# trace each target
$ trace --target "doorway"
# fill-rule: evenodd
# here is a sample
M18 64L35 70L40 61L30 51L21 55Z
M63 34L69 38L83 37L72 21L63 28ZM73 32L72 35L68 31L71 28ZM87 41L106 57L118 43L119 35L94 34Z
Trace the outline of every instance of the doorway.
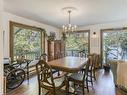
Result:
M114 59L119 60L123 60L127 59L127 28L123 28L121 29L106 29L101 31L101 48L102 62L103 64L107 63L108 60Z

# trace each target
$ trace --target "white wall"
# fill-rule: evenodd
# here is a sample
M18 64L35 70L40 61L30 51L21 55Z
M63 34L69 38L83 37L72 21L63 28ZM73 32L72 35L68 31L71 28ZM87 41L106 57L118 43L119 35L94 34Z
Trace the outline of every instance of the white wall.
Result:
M51 31L56 32L57 36L57 39L60 39L61 35L62 34L58 31L60 30L56 28L49 25L44 24L31 20L21 17L14 15L10 13L4 12L4 24L5 36L6 34L5 39L5 47L6 47L4 51L4 57L9 57L9 21L13 21L29 25L34 26L40 27L45 29L47 32L48 35ZM90 30L90 53L100 53L100 30L103 29L114 28L127 27L127 20L123 20L125 21L119 21L107 23L101 24L90 25L88 26L79 27L79 30ZM93 33L94 32L98 33L97 34L97 37L95 38L92 37Z
M5 39L5 43L4 47L5 47L4 53L4 57L9 57L9 21L12 21L24 24L32 26L40 27L45 29L48 35L51 33L49 32L55 32L56 34L56 39L60 39L59 29L56 28L49 25L48 25L41 23L31 20L21 17L15 15L10 13L4 12L4 26L5 36L6 34Z
M0 55L0 95L4 94L3 93L3 28L2 30L3 26L2 28L3 24L3 18L2 20L3 14L3 0L0 0L0 52L1 50Z
M102 29L117 28L127 27L127 20L123 20L125 21L118 21L109 23L99 24L87 26L81 27L79 27L79 30L90 30L90 53L98 53L99 55L100 51L100 30ZM96 32L97 33L97 37L95 37L97 38L93 37L93 32Z

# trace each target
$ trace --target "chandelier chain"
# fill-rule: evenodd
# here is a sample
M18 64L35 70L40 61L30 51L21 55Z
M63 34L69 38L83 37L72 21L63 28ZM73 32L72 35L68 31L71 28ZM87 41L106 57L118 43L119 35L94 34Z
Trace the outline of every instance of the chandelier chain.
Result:
M69 15L69 25L71 21L70 18L71 11L70 10L68 11Z

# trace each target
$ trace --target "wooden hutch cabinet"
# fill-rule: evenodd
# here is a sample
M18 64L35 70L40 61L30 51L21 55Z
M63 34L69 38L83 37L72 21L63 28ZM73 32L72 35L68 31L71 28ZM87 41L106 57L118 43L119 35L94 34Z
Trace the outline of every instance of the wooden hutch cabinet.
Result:
M60 40L55 40L53 41L48 41L48 61L50 61L54 59L57 59L64 56L65 49L65 45L64 41Z

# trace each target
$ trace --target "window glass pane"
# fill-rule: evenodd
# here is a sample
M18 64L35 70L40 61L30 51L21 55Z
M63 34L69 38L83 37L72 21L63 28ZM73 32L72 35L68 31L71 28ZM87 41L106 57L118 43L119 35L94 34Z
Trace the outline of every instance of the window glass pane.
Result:
M67 36L66 41L66 46L65 47L67 55L74 56L78 56L79 53L82 52L86 54L87 56L88 52L88 43L89 45L88 41L89 43L88 38L88 32L78 32L80 33L76 32L77 33L73 33L67 34L66 38Z
M38 56L37 55L39 56L41 53L41 32L28 29L24 29L19 27L14 27L14 49L13 47L14 54L14 58L16 58L18 56L23 56L21 55L26 56L24 57L28 59L32 59L36 56L34 55Z
M103 43L102 41L103 45L102 43L103 47L102 45L103 49L102 51L103 53L103 63L105 63L108 61L106 60L113 59L121 59L119 60L123 59L123 60L127 59L127 30L114 30L110 31L107 31L103 32L102 38L104 39L102 39Z
M19 58L23 56L26 59L33 60L39 58L42 53L43 51L44 53L44 33L41 29L29 26L16 23L11 22L11 30L10 34L11 32L10 39L11 37L10 44L11 42L10 46L11 44L10 48L11 46L10 51L10 53L12 60L17 60L15 59Z

